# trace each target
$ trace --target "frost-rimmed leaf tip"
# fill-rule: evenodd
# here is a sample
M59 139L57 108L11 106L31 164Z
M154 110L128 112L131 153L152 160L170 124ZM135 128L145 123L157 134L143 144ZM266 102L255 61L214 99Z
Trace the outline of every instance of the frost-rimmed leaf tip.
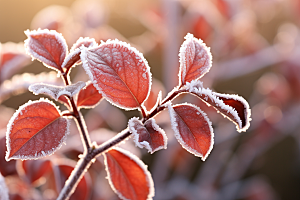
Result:
M81 49L83 47L88 47L86 48L93 47L94 47L98 45L95 40L94 38L84 37L85 38L81 37L73 44L73 45L70 50L70 52L72 52L76 50L77 49Z
M60 111L55 104L47 99L40 98L42 99L35 101L30 101L20 107L14 114L7 125L6 140L7 151L6 154L6 160L8 161L12 159L20 159L24 160L29 159L37 159L52 154L64 144L69 133L69 128L70 124L68 119L62 117Z
M37 29L39 30L34 30L32 31L26 30L25 33L27 35L28 39L25 40L25 47L27 54L28 54L33 58L31 59L36 59L42 62L45 66L58 71L62 73L62 64L65 58L68 53L68 47L66 42L63 36L59 33L54 30L43 29L45 30Z
M103 42L98 46L94 48L83 48L81 54L81 58L83 65L83 67L97 90L112 104L126 110L130 110L140 108L142 104L148 97L150 93L151 83L151 75L150 68L147 61L144 58L142 54L128 44L115 39L116 40L110 40Z
M240 132L246 131L249 128L251 119L251 111L248 102L242 97L237 95L229 94L222 94L214 92L208 88L204 88L202 82L198 80L194 80L185 84L186 90L200 98L203 101L209 106L212 106L220 113L226 118L232 121L236 126L237 131Z
M188 33L185 37L185 41L183 43L180 48L179 58L180 64L179 75L179 85L185 85L186 82L189 82L193 80L196 80L204 76L210 69L212 65L212 56L210 50L210 48L206 46L206 44L200 39L195 38L192 34Z

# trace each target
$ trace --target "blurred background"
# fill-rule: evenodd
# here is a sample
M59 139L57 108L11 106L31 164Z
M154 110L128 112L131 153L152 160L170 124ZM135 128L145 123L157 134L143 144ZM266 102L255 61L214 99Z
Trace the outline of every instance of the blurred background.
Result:
M152 85L152 94L148 102L150 109L155 101L159 90L162 90L164 96L178 84L179 48L188 32L201 39L211 48L213 63L211 70L202 79L204 86L220 93L239 94L249 102L252 113L251 127L244 133L238 133L232 123L191 95L180 96L176 101L194 103L207 113L213 124L215 144L211 153L205 162L187 152L177 142L170 127L168 113L163 111L155 120L166 131L168 138L168 149L159 151L150 156L145 149L137 149L130 139L122 146L138 156L148 165L154 179L155 193L155 200L273 200L300 199L300 62L300 35L299 31L300 19L300 0L114 0L32 0L24 1L12 0L8 1L0 0L0 172L5 178L12 199L54 199L60 189L56 181L39 177L39 181L26 178L25 165L43 166L39 164L11 161L7 163L4 159L6 125L16 109L29 100L41 98L30 93L27 89L31 83L44 82L58 85L62 84L54 72L28 57L24 52L23 42L26 38L24 31L41 28L54 29L64 35L69 47L80 37L92 37L98 42L116 38L129 43L143 53L149 63L154 79ZM83 110L91 137L99 144L125 128L130 117L139 115L137 111L124 112L104 100L92 110ZM118 199L109 186L101 157L99 157L86 178L85 199ZM75 123L66 143L60 150L50 157L53 166L57 166L62 170L62 162L71 167L82 149ZM72 82L89 80L80 65L72 69ZM66 109L63 104L58 104L62 110ZM60 171L67 174L68 169Z

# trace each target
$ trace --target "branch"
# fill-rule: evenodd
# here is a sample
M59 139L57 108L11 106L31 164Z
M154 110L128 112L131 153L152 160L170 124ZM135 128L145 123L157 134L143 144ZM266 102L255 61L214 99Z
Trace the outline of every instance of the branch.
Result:
M72 97L70 100L73 110L75 116L76 114L76 110L80 117L75 117L79 126L81 133L85 143L86 150L83 157L81 158L69 177L57 200L65 200L69 199L86 171L87 171L90 165L92 160L104 153L113 147L124 141L130 137L132 133L130 132L128 128L125 129L114 137L97 147L90 145L90 140L85 129L84 119L83 119L74 102ZM178 87L169 93L169 95L161 102L164 104L172 100L181 93L185 90L179 90ZM165 106L158 105L157 108L152 111L147 117L142 119L144 121L155 116L160 112L165 109ZM66 76L64 76L65 84L69 84L68 80Z
M85 154L85 156L78 161L78 163L74 169L66 182L57 199L58 200L66 200L70 198L70 197L73 193L84 174L87 170L91 164L91 160L93 159L89 154Z
M70 103L73 111L73 117L74 117L77 124L79 128L79 130L81 137L84 142L84 148L86 153L88 152L91 147L91 144L90 139L88 133L86 129L86 125L81 113L78 109L74 101L73 97L68 97ZM70 82L68 78L69 77L66 73L62 73L62 77L64 81L65 85L70 85Z

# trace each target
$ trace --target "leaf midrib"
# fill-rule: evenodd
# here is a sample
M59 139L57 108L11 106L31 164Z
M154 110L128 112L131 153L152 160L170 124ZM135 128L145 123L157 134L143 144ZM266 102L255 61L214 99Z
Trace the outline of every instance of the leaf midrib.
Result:
M38 134L46 128L57 120L61 118L61 116L59 116L59 117L55 119L49 123L41 129L36 133L29 139L16 151L15 152L13 155L10 156L16 155L18 151L19 151L30 141ZM18 139L20 139L19 137Z
M138 106L136 107L141 107L141 104L140 104L135 96L131 90L131 88L130 90L126 83L119 75L115 70L115 69L110 66L113 64L108 64L103 58L102 56L97 54L90 51L90 53L95 54L93 55L99 56L104 63L112 69L115 74L116 74L126 87L130 93L132 97L133 97L136 102ZM122 60L123 65L124 67L124 59L123 58ZM120 54L123 56L121 57L124 58L123 55L124 54ZM110 51L111 55L112 54L111 52L111 48ZM131 56L130 53L129 55ZM125 67L124 68L125 70Z

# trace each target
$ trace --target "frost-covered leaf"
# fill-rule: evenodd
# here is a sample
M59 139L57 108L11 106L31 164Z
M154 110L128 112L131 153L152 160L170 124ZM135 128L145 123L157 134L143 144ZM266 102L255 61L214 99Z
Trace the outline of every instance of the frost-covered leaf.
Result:
M154 195L154 191L153 182L151 175L147 169L147 166L138 158L129 152L121 149L117 148L111 150L104 154L106 169L108 175L108 179L110 184L112 188L121 199L140 200L152 199Z
M61 116L60 112L53 103L48 100L44 99L39 99L41 100L26 103L17 110L11 119L7 127L6 140L7 151L6 154L6 160L8 161L12 159L35 159L49 155L59 148L66 139L66 137L69 132L69 121Z
M25 47L28 54L32 56L33 59L36 59L42 62L46 66L53 69L63 72L62 67L65 58L68 53L68 48L65 40L63 36L55 31L53 30L44 29L44 30L38 29L40 30L29 31L29 30L25 31L26 36L27 34L28 39L25 40Z
M147 98L149 94L151 85L151 73L147 62L144 58L142 54L128 44L117 40L109 40L95 48L88 49L86 48L82 50L81 59L85 70L97 90L112 103L124 109L132 109L139 108L141 105Z
M70 85L66 86L58 86L41 83L37 83L29 86L29 91L30 91L37 95L40 94L46 94L57 100L60 96L65 95L72 97L76 94L84 87L85 87L86 83L82 81L80 81L75 84Z
M67 69L71 68L74 64L79 64L80 62L80 55L81 51L80 49L76 49L76 50L69 53L66 57L63 63L62 64L62 68L66 68Z
M213 147L213 142L214 144L213 137L214 137L213 132L212 126L210 121L204 112L194 105L190 104L180 104L173 106L168 103L168 108L171 120L172 129L174 130L175 136L181 145L188 151L196 156L201 157L203 161L206 159Z
M33 184L48 173L51 169L51 161L46 159L41 159L37 160L23 160L25 161L18 160L17 165L18 174L22 177L24 177L28 183Z
M79 48L83 46L88 48L90 47L94 47L98 45L95 40L94 38L84 37L86 38L80 37L73 45L70 50L70 52L72 52Z
M91 82L89 82L85 88L81 90L80 91L77 98L77 106L83 108L91 108L95 106L101 101L102 97L102 96L97 90Z
M22 43L16 43L9 42L2 44L0 42L0 83L9 78L14 74L21 68L25 66L30 62L30 58L26 53L24 49L24 44Z
M70 52L65 59L62 65L62 68L64 68L68 69L72 67L75 63L77 65L81 63L80 56L82 47L90 48L88 47L94 47L98 45L95 40L96 39L86 37L84 38L80 37L74 44L70 50Z
M150 153L153 153L161 149L166 149L167 147L167 137L163 129L159 128L154 119L152 119L152 118L148 120L143 124L138 118L134 117L130 119L128 123L130 132L134 135L134 141L137 146L141 148L145 147Z
M236 124L237 131L241 132L245 131L249 128L251 119L251 111L248 103L244 98L237 95L227 94L222 94L214 92L207 88L203 88L202 82L198 81L194 81L186 84L188 91L197 96L207 104L212 106L225 117L229 119Z
M229 110L227 110L222 107L221 109L218 104L213 107L217 108L219 107L218 111L229 118L234 122L235 122L237 126L237 130L240 132L245 131L249 128L250 124L251 116L251 110L250 110L248 102L242 97L237 95L231 94L222 94L214 92L213 93L214 95L224 102L224 104L232 108Z
M0 200L9 200L8 189L5 183L5 181L2 175L1 174L0 172Z
M185 37L185 40L181 46L179 55L180 59L179 82L180 85L185 85L186 82L191 82L192 80L196 80L200 78L210 70L212 63L212 57L210 51L210 50L202 40L195 39L193 35L188 33Z

